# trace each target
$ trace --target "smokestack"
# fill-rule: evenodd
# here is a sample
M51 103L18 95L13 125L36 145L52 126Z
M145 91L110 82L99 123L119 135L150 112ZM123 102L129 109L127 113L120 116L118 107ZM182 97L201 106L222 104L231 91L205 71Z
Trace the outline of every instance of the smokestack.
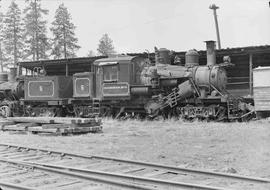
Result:
M208 66L212 66L216 64L216 50L215 52L216 46L215 41L211 41L211 40L209 41L205 41L206 43L207 60L207 64Z

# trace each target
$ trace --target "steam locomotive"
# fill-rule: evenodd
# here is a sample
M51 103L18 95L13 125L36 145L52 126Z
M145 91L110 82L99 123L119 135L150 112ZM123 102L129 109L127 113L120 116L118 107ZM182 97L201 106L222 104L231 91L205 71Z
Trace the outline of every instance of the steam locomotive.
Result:
M216 64L215 45L215 41L206 41L207 53L207 65L199 66L199 54L194 50L188 51L185 56L185 64L183 65L177 55L172 63L169 50L163 48L159 49L155 48L155 62L151 63L148 59L137 56L121 56L97 59L86 68L72 65L77 69L75 73L69 72L67 63L65 69L65 74L50 75L48 66L34 66L31 68L25 66L26 70L23 74L24 63L20 64L18 73L23 73L15 80L0 84L1 104L0 110L3 116L17 115L26 116L61 116L84 117L93 117L103 115L118 117L149 117L153 118L159 115L166 117L175 116L190 119L197 118L217 120L229 120L242 119L252 113L252 106L246 102L241 98L230 95L226 90L227 77L226 68L232 65L229 57L225 57L223 63Z

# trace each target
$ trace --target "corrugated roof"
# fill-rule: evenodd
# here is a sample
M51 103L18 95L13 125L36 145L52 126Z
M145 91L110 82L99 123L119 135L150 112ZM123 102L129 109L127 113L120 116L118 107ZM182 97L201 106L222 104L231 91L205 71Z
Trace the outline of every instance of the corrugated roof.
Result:
M68 66L68 70L70 75L80 72L91 71L91 67L93 62L97 59L104 58L104 56L100 56L98 57L89 57L75 58L63 59L49 60L31 61L23 62L19 62L19 65L26 69L33 70L35 66L36 67L43 67L45 68L48 75L65 75L66 67L67 64Z
M128 62L136 56L147 58L148 57L153 61L155 56L154 53L146 54L148 53L128 53L127 56L121 56L106 58L105 56L91 57L83 57L77 58L61 59L47 60L33 61L19 62L19 65L23 67L31 70L35 67L41 67L41 66L45 67L49 75L60 75L65 74L65 69L66 65L69 65L69 70L72 75L72 73L90 71L91 66L95 60L97 63L107 61L118 61ZM222 55L223 56L227 55L237 57L237 56L248 55L249 53L260 54L270 54L270 45L262 45L260 46L248 46L244 47L224 48L216 51L217 57L218 58L222 59ZM197 52L199 52L200 56L200 63L204 64L206 60L206 50L201 50ZM181 52L174 52L174 54L180 56L184 61L186 50ZM268 64L263 64L266 66Z
M27 61L19 62L18 64L23 67L31 69L30 68L41 66L49 66L57 64L60 65L72 64L81 63L91 63L97 59L105 58L105 56L98 56L96 57L83 57L75 58L59 59L47 60L31 61Z
M233 54L241 54L258 53L270 53L270 45L261 45L259 46L251 46L239 47L227 48L217 49L216 51L218 55L222 55L224 54L228 55ZM145 53L127 53L127 55L131 55L132 56L136 55L140 55L145 57L149 55L148 54L144 52ZM185 54L188 50L186 51L176 51L174 52L175 54L184 56ZM197 50L200 54L201 55L206 54L206 50ZM153 51L152 53L149 54L152 58L154 55Z

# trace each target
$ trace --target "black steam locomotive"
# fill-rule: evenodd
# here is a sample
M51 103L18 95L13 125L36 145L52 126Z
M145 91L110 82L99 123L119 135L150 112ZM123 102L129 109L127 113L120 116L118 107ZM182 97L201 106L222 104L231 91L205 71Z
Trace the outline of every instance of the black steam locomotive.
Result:
M198 118L218 120L227 120L242 119L252 113L252 106L246 103L241 98L230 95L226 90L227 76L225 68L232 65L228 56L225 58L223 63L216 64L215 45L215 41L207 41L207 65L199 66L199 55L195 50L191 50L186 53L184 66L176 55L173 62L170 53L167 49L155 49L155 62L151 63L148 59L136 56L121 56L110 58L103 58L92 60L92 62L82 60L78 63L72 63L68 60L58 64L53 64L52 61L40 61L37 65L30 62L24 62L20 63L18 72L21 75L15 80L0 84L2 104L1 102L1 111L4 116L18 115L27 116L61 116L84 117L94 117L100 115L104 115L118 117L154 117L160 115L167 117L172 116L183 117L187 119Z

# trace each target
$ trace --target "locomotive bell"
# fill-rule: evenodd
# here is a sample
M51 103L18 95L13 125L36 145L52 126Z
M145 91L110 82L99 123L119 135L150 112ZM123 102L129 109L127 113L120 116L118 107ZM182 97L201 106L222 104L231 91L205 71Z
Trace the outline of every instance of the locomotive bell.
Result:
M187 51L185 55L185 66L188 67L198 66L199 64L199 53L194 49Z

